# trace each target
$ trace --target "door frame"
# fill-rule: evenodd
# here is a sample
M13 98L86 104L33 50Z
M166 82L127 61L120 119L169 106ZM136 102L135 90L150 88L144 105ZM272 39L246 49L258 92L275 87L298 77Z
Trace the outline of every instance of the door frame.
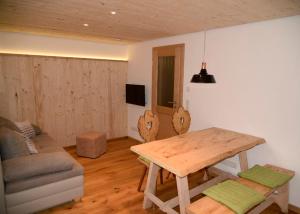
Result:
M183 98L183 87L184 65L185 44L181 43L183 44L178 44L165 46L153 47L152 50L152 102L151 107L153 112L157 112L155 108L159 108L159 112L167 114L173 114L176 109L181 106L182 106ZM157 57L160 56L167 56L170 55L175 55L175 69L179 68L178 75L176 75L177 71L175 70L174 72L174 86L177 85L179 86L178 89L174 88L173 96L176 102L176 106L170 113L170 108L161 106L157 106L157 89L158 71L157 73L158 62ZM176 56L178 56L181 58L178 60L176 60Z

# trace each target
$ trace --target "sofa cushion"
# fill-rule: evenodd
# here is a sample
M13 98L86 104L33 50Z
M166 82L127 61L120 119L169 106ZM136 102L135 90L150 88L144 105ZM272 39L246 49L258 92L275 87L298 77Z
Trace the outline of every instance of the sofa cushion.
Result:
M7 182L5 184L5 190L6 194L10 194L37 187L48 184L77 176L83 175L83 167L74 159L67 153L65 154L71 157L69 158L73 161L73 165L72 169L58 172L41 175L15 181Z
M39 135L43 134L42 133L42 129L38 126L34 124L31 124L35 132L36 136Z
M32 154L37 154L38 152L38 151L33 141L29 138L25 136L24 136L27 147L31 155Z
M43 133L40 135L39 135L32 139L32 140L35 144L39 152L47 151L49 150L50 152L57 151L64 151L60 145L51 137L47 134Z
M0 127L0 150L1 158L4 160L17 157L23 156L30 155L26 142L26 139L19 133L8 128L4 127Z
M16 125L20 130L22 134L29 138L34 138L36 135L35 131L33 127L29 121L23 121L21 122L15 122Z
M0 213L6 213L5 210L6 212L5 206L6 208L6 203L7 203L4 196L5 192L5 188L4 185L2 168L1 157L0 158L0 180L1 178L0 183Z
M20 157L2 161L3 167L4 180L7 182L19 180L41 175L63 171L72 169L74 163L69 155L64 152L55 152L51 153L41 153L33 155Z

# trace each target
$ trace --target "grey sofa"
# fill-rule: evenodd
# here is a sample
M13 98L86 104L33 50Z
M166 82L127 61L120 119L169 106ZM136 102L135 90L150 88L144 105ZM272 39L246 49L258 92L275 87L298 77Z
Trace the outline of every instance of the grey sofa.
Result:
M16 157L4 160L0 160L0 213L6 213L10 214L19 213L31 213L52 207L53 206L83 197L83 183L84 179L82 166L73 158L49 136L45 133L41 133L32 139L39 153L35 154ZM3 122L5 118L0 118L0 127L5 126L11 128L7 121Z

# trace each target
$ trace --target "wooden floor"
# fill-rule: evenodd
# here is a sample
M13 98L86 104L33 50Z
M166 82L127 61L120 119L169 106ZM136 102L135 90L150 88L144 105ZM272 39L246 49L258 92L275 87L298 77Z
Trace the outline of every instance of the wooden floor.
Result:
M91 214L95 213L100 214L112 214L116 213L121 214L161 214L162 212L156 208L152 209L146 211L142 209L143 193L137 192L137 188L140 176L142 172L142 165L136 159L136 155L129 150L130 146L137 144L137 141L130 139L122 139L122 140L109 141L107 153L97 159L92 159L80 157L77 156L74 147L66 150L81 163L85 170L85 181L84 185L85 193L81 201L68 203L40 212L41 214L56 213L74 213ZM174 197L176 193L176 185L173 178L171 178L163 185L159 185L157 190L160 197L165 200ZM191 176L190 188L200 183L203 174L199 173ZM281 213L278 207L275 204L263 212L263 214L272 214ZM294 212L288 212L292 214Z

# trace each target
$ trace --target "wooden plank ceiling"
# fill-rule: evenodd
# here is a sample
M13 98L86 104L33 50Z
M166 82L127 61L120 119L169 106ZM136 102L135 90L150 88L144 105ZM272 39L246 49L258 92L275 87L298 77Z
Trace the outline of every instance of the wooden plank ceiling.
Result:
M60 36L72 38L101 41L108 41L118 43L126 43L142 41L181 34L201 31L203 30L236 25L253 22L272 19L300 14L300 0L0 0L0 30L4 31L25 32L54 36ZM111 11L116 11L115 15L111 15ZM86 23L88 27L82 25Z

